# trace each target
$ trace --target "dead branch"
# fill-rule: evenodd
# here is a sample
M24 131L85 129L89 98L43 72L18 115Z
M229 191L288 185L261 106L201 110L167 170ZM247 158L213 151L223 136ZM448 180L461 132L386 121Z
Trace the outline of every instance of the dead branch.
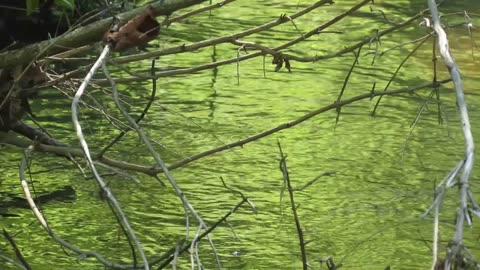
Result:
M291 206L297 231L302 260L303 270L308 270L308 265L306 253L304 236L302 226L301 228L300 222L297 211L298 205L295 204L294 195L294 190L292 186L287 166L286 159L286 155L283 153L280 142L281 141L277 140L277 144L279 149L280 155L280 162L279 167L281 172L283 176L284 184L288 192Z
M383 92L384 91L377 91L360 95L324 106L314 111L308 113L292 121L288 122L235 142L230 143L196 154L174 163L167 168L173 170L184 166L192 162L216 153L231 149L237 147L242 147L246 144L253 142L285 129L291 128L320 114L331 110L335 110L339 107L354 103L361 100L370 99L374 97L387 95L388 96L394 96L408 93L412 93L424 89L429 89L437 84L442 85L451 82L451 79L446 79L434 83L426 83L418 86ZM92 159L116 168L143 173L151 176L162 173L162 169L154 166L148 166L129 163L122 161L109 158L104 155L100 155L96 153L91 153ZM78 148L56 146L41 144L35 144L33 150L60 155L66 155L70 154L74 157L84 157L84 153ZM0 132L0 143L4 143L13 145L24 148L29 146L30 142L16 137L10 134Z
M453 81L456 95L458 109L460 114L465 145L464 154L464 159L460 161L449 176L450 179L455 179L461 170L462 172L456 184L459 187L460 207L457 212L455 236L451 245L448 249L447 256L445 263L445 269L463 267L464 261L463 259L466 248L463 243L463 230L465 223L470 227L472 224L468 202L475 208L473 212L480 217L480 213L478 213L478 205L469 188L469 180L474 162L474 142L470 124L469 115L465 99L460 71L450 51L448 40L447 36L442 26L435 0L428 0L428 4L432 17L432 26L437 36L439 52L443 59L444 63L447 67ZM435 206L437 210L441 202L441 198ZM435 257L432 269L437 265ZM445 185L444 189L449 188Z
M77 29L72 30L56 38L31 45L18 50L6 52L0 54L0 68L29 63L35 59L42 57L47 53L51 55L70 49L86 45L102 40L103 35L109 28L112 23L112 19L108 18ZM167 0L155 2L152 6L156 9L155 16L169 15L178 10L187 7L201 3L207 0ZM144 8L142 7L117 15L117 18L122 21L127 21L144 12Z

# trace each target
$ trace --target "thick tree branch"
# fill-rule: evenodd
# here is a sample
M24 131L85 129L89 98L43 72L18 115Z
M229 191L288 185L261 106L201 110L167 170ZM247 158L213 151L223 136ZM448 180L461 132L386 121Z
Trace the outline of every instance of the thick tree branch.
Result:
M18 50L5 52L0 55L0 68L28 63L35 59L45 55L58 53L68 49L75 48L101 40L105 32L109 29L112 22L112 18L107 18L86 26L75 29L53 39L33 44ZM207 0L164 0L162 1L157 1L151 5L156 9L156 16L168 15L180 9L201 3ZM144 12L145 7L141 7L115 16L122 21L127 21L136 16ZM44 49L48 47L48 51Z

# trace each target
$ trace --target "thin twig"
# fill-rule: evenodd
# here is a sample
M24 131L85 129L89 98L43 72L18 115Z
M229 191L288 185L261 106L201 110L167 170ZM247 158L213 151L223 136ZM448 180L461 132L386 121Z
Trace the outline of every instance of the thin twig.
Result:
M288 18L280 17L278 19L244 31L231 34L226 36L214 38L187 45L183 45L156 51L128 56L120 57L116 59L117 63L123 63L142 60L171 54L175 54L198 50L198 49L211 46L217 44L224 43L263 31L290 21ZM332 0L321 0L291 15L290 18L293 19L300 17L320 7L332 2ZM370 0L362 0L365 2L372 1Z
M331 104L310 112L292 121L284 123L276 127L264 131L246 138L208 150L204 152L193 155L187 158L174 163L168 169L174 169L185 165L196 160L212 154L236 147L243 146L248 143L258 140L285 129L291 128L317 115L330 110L336 109L340 106L344 106L364 99L370 99L377 96L386 95L392 96L404 93L412 93L421 89L432 87L433 83L426 83L418 86L385 92L381 91L375 92L371 92L353 97L349 99L343 100L339 103L335 102ZM440 85L450 82L451 78L436 82Z
M30 266L21 252L18 248L15 242L10 234L4 229L3 230L3 234L12 247L13 250L16 257L20 262L23 267L28 270L32 270Z
M20 164L19 173L21 183L24 194L27 201L35 217L39 222L43 229L58 243L62 246L85 258L94 257L101 263L107 267L111 268L120 269L132 269L132 264L124 265L117 264L109 261L99 254L95 252L82 250L78 248L66 241L57 236L54 232L48 225L45 218L37 206L31 194L28 183L26 179L25 172L27 165L28 161L27 160L28 155L34 150L33 146L26 148Z
M88 145L83 133L78 117L78 104L88 84L98 68L103 65L110 51L109 44L104 49L99 57L88 73L83 82L75 94L72 104L72 120L75 126L76 132L89 166L93 173L98 184L103 192L111 203L113 208L115 209L119 219L129 233L131 239L137 247L144 264L144 270L150 270L149 265L141 244L137 238L136 235L118 202L97 171L90 153Z
M342 98L347 85L350 77L355 67L358 63L358 61L362 47L359 47L358 51L354 54L355 58L350 68L344 81L341 89L336 101L336 103L340 103L341 99ZM337 126L340 116L341 111L341 107L338 107L336 110L336 114L335 127Z
M157 86L156 79L152 79L152 92L147 104L144 109L140 115L135 121L138 124L145 116L153 103L154 100L156 95ZM106 151L107 151L123 137L128 131L129 130L122 130L120 134L111 141L108 145L104 147L100 153L97 156L102 157ZM155 59L153 59L152 62L151 69L151 73L152 77L155 77Z
M344 100L339 103L335 102L308 113L294 120L279 125L275 127L237 141L226 144L191 156L174 163L167 168L173 170L210 155L237 147L240 147L246 144L260 139L285 129L291 128L315 116L328 111L333 110L341 106L345 106L358 101L384 95L389 96L393 96L408 93L412 93L419 90L433 87L434 83L426 83L417 86L388 91L373 91ZM98 155L92 152L93 159L106 164L110 166L132 171L143 173L152 176L162 172L162 168L140 165L117 160L104 156L97 159ZM84 153L78 148L56 146L41 144L34 145L36 151L47 152L62 155L70 154L74 157L83 157ZM28 147L31 142L12 136L0 131L0 142L13 145L24 148ZM451 81L451 79L437 81L437 85L442 85Z
M395 71L392 75L390 79L384 89L384 91L387 91L389 86L390 86L393 81L400 70L409 58L424 44L427 39L423 39L408 55L404 58ZM377 101L371 113L371 116L375 116L377 109L381 101L382 97L383 96L380 96Z
M23 270L27 270L29 269L25 268L26 267L13 259L6 256L2 254L0 254L0 259L2 259L6 261Z
M199 223L199 229L207 227L204 221L196 211L193 206L188 200L184 193L165 164L157 151L153 147L150 141L145 133L138 123L135 121L123 107L119 100L118 93L118 89L115 82L111 76L104 62L102 64L102 68L105 75L110 82L112 88L113 98L115 103L117 107L127 120L140 136L146 147L153 157L156 163L156 166L160 168L168 180L185 207L191 215L193 215ZM198 232L196 238L199 234Z
M248 202L248 201L247 197L243 197L241 202L240 202L232 209L226 214L211 226L205 229L205 231L197 237L190 243L185 244L178 252L178 254L181 254L187 251L191 248L191 246L197 243L206 236L208 235L216 228L227 220L227 218L237 211L244 203ZM169 253L168 258L157 268L158 270L163 269L173 260L175 256L174 255L176 247L171 249L166 253ZM154 264L160 262L161 260L152 260L152 264ZM163 260L164 258L161 259Z
M439 230L439 211L440 205L438 204L436 205L435 206L434 216L433 229L433 234L432 253L433 259L432 266L432 270L436 270L438 255L438 250Z
M308 265L306 253L304 237L297 211L297 206L294 200L294 192L289 175L286 161L286 157L283 152L281 146L280 142L281 141L277 140L277 144L279 149L280 155L280 167L287 190L289 194L291 206L294 217L294 219L298 236L302 260L303 270L308 270Z
M278 20L260 27L251 30L219 38L221 40L209 40L190 45L186 45L164 50L155 54L149 53L147 58L150 57L185 52L187 49L192 51L202 47L225 42L233 42L239 38L249 34L255 33L264 27L267 29L276 25L278 21L282 23L289 20L282 15ZM194 67L157 72L156 78L165 77L183 74L190 74L195 72L250 59L263 55L265 52L261 51L229 59L201 65ZM279 51L290 47L314 35L321 33L321 31L336 23L352 14L366 4L372 0L365 0L355 5L348 10L344 12L327 22L313 29L302 36L291 40L270 50L275 51ZM350 47L333 54L321 56L316 56L307 58L301 57L287 56L292 60L304 62L315 62L319 60L332 58L355 50L368 43L370 39L366 39ZM401 24L378 33L379 36L384 35L409 24L414 19L412 18ZM142 60L146 55L137 58L138 54L125 59L116 58L117 63L124 61L130 62L137 60ZM136 77L126 77L115 80L118 83L126 83L140 80ZM99 79L94 81L98 85L109 85L108 79ZM290 17L301 16L306 10L298 12ZM321 1L313 5L325 4L331 1Z

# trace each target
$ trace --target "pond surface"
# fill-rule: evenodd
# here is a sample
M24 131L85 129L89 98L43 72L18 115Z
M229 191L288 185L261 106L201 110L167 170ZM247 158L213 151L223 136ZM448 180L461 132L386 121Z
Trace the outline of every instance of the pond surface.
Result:
M314 269L321 269L316 259L331 257L345 269L384 269L388 264L393 269L428 269L431 263L432 218L420 218L432 202L434 185L443 179L463 156L463 140L452 83L440 88L442 123L439 123L437 102L429 102L413 129L412 124L433 89L424 89L417 94L383 98L374 118L370 116L377 99L360 101L342 108L337 124L335 110L325 112L303 123L254 142L203 158L173 171L174 176L197 211L210 226L234 207L242 198L222 186L221 176L230 188L240 191L256 205L256 213L245 205L228 219L235 233L225 223L215 230L212 237L224 269L302 269L299 245L288 196L281 199L283 180L279 165L278 140L287 156L287 162L293 186L300 187L324 172L337 172L331 176L324 176L304 190L294 192L300 220L308 244L307 255ZM332 104L336 100L355 57L349 53L341 57L310 63L292 62L291 74L284 68L275 73L270 57L266 58L266 70L262 57L233 64L191 74L158 79L158 97L142 125L167 163L171 164L188 156L247 137L296 119L315 109ZM106 202L99 198L97 186L92 178L85 179L76 167L57 157L35 154L31 167L31 175L38 195L73 186L76 198L45 204L43 210L53 230L60 236L78 247L97 251L113 262L130 263L129 247ZM157 180L140 174L132 174L141 184L121 176L104 176L121 204L144 247L148 257L158 256L185 238L185 217L182 205L170 186L161 187ZM241 31L274 20L284 13L292 14L314 1L268 1L253 0L234 2L208 14L201 14L163 31L158 46L166 48ZM3 208L16 217L0 218L0 225L16 237L17 244L34 269L104 269L97 261L78 257L61 249L40 227L28 208ZM285 52L302 57L331 54L389 27L379 12L371 13L368 5L328 29L343 32L319 34ZM390 51L372 62L375 45L364 47L356 67L351 75L342 100L370 92L375 81L377 90L383 90L400 63L419 42ZM449 30L452 51L461 68L474 135L480 134L479 96L480 66L478 47L473 49L466 28L458 27ZM334 5L322 7L295 21L295 25L288 23L244 39L268 46L275 46L295 38L347 10L355 1L339 1ZM73 145L78 145L70 120L70 102L53 90L46 92L32 104L38 121L56 137ZM412 87L432 81L432 39L429 39L402 67L388 90ZM237 57L238 46L224 44L190 53L162 57L157 61L159 69L182 68ZM18 178L20 150L6 146L1 157L1 199L7 202L23 196ZM100 150L119 133L98 112L84 108L80 115L91 150ZM129 162L150 165L153 160L137 136L132 131L106 155ZM445 198L441 218L441 254L454 233L455 210L458 202L457 189L451 189ZM375 9L382 9L391 21L403 22L426 6L402 1L376 1ZM133 114L139 114L147 102L152 83L145 81L119 87ZM425 36L429 31L418 25L419 20L402 31L383 37L379 50L384 51L397 45ZM471 251L480 258L480 232L476 218L473 229L466 229L465 241ZM441 6L442 12L480 12L480 5L476 0ZM121 118L107 92L92 91L92 95L111 115ZM199 254L205 267L212 270L216 266L212 250L206 241L201 241ZM146 60L128 65L133 72L148 72L151 61ZM479 199L478 164L472 173L472 189ZM190 256L182 255L178 263L180 269L190 268ZM463 15L444 17L448 24L463 22ZM0 244L2 254L11 254L9 245L4 240ZM446 69L440 64L439 80L449 78ZM11 265L0 260L0 269L14 269ZM112 74L117 78L131 75L119 70ZM475 43L480 44L479 35L474 32Z

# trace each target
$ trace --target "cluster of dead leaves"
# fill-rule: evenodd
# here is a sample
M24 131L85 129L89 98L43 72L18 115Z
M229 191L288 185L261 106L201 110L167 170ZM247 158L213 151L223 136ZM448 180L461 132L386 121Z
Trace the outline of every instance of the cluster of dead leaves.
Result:
M122 51L131 48L144 45L157 37L160 31L160 25L156 19L155 14L155 9L150 6L145 9L145 14L139 15L135 17L119 28L118 31L110 30L104 35L104 41L111 44L111 49L115 51Z

